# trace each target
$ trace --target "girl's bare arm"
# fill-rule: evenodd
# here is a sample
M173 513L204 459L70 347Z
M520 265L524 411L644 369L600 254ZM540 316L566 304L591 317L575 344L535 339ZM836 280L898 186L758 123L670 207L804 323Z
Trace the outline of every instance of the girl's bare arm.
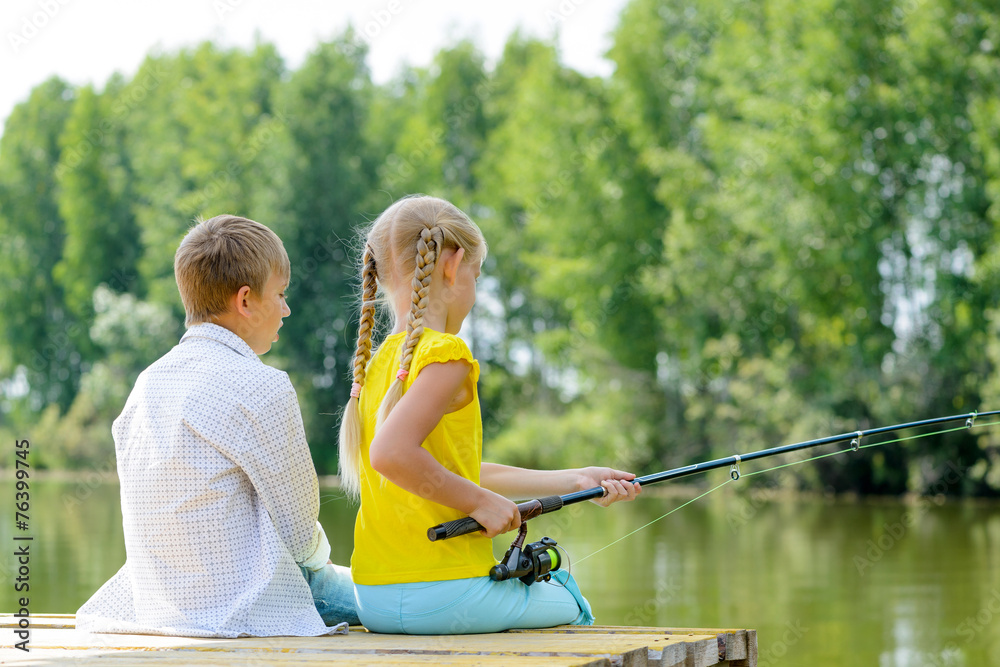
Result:
M394 484L416 495L457 510L474 518L484 527L486 536L491 537L520 526L520 515L514 502L448 470L421 446L423 442L454 403L454 399L462 389L472 368L464 361L450 361L443 363L432 363L423 368L376 433L369 450L370 466Z
M614 502L625 500L633 500L641 490L639 485L629 482L636 477L633 473L602 467L594 467L545 471L520 468L490 463L483 463L481 469L481 485L507 498L520 499L535 498L551 495L562 495L603 485L607 494L602 498L592 501L605 507Z

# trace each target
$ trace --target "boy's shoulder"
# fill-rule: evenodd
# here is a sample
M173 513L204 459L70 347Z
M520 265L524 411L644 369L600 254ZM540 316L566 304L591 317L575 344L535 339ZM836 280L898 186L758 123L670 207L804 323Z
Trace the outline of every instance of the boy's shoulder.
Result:
M278 394L295 391L286 372L263 363L245 341L231 331L214 324L199 324L190 327L175 347L141 373L145 382L156 384L166 383L216 395L223 395L233 399L266 401Z

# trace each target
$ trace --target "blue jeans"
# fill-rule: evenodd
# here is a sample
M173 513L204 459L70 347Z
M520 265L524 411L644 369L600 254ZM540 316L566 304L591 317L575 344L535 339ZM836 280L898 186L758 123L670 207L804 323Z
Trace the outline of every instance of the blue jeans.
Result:
M351 625L360 625L355 598L350 569L339 565L328 564L320 570L315 571L299 566L310 587L317 610L327 626L333 626L341 622L346 622Z
M589 625L594 621L589 604L581 594L575 581L564 569L553 573L553 583L538 582L528 587L516 579L498 582L485 577L440 581L367 586L355 585L359 616L367 629L374 632L401 634L443 634L490 633L515 628L541 628L564 624Z

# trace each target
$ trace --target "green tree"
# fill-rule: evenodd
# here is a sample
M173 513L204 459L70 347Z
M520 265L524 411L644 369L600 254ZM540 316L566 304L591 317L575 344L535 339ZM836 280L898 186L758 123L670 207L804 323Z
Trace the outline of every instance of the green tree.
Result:
M180 303L173 277L173 256L181 239L197 217L210 217L224 212L255 217L254 205L263 202L269 212L274 204L263 195L271 181L270 168L261 158L268 146L283 139L288 120L274 108L273 95L285 68L273 45L258 44L250 53L235 49L223 51L209 43L172 55L149 56L121 95L127 150L135 174L133 211L144 251L138 263L140 280L154 303L169 303L179 312Z
M522 417L510 418L512 430L501 438L500 450L519 440L524 454L537 444L533 424L551 423L553 429L572 429L581 412L593 413L594 420L612 425L620 420L622 404L629 401L641 421L659 426L653 382L657 346L652 305L641 287L642 272L659 258L658 230L664 222L644 187L649 181L611 116L604 81L583 76L561 65L554 47L515 36L508 44L494 77L495 96L488 107L492 127L480 166L478 201L486 205L480 219L491 245L501 307L501 344L516 354L527 352L532 362L526 377L510 368L501 373L526 385ZM634 428L614 447L616 460L635 462L646 450L652 428ZM610 391L622 391L622 403L601 399Z
M53 279L53 269L62 257L66 226L59 212L56 194L56 169L60 156L59 140L72 109L74 90L56 77L34 88L27 101L16 106L7 121L0 143L0 241L3 245L3 262L0 266L0 281L5 286L0 292L0 377L10 377L20 365L25 368L31 392L28 400L34 410L52 402L64 408L72 401L80 377L82 358L78 350L86 341L87 329L65 305L62 287Z
M347 370L354 351L357 324L355 285L358 280L353 239L372 201L375 165L364 136L373 87L365 61L365 49L352 31L315 49L280 91L280 106L287 115L291 150L283 220L276 226L293 261L289 303L293 313L282 330L291 342L281 350L291 358L289 370L296 376L308 435L318 467L332 472L336 468L335 417L350 391Z
M93 317L93 291L102 283L111 285L119 292L140 292L136 279L136 263L142 251L138 229L132 209L134 175L124 145L125 128L121 120L121 112L116 113L127 85L121 75L115 75L101 95L88 86L80 89L60 141L62 152L56 171L59 185L58 201L60 213L65 222L66 237L60 262L54 268L54 276L65 292L66 305L81 321L90 322Z
M390 153L379 170L380 184L394 199L403 195L423 192L448 198L461 208L469 208L471 194L476 188L476 168L487 134L487 120L484 107L492 95L492 82L484 68L484 57L470 41L462 41L437 53L430 68L406 72L393 93L397 129Z
M660 327L667 334L663 357L674 380L684 386L683 401L695 439L718 443L725 433L764 435L758 427L771 423L770 438L793 433L802 421L835 430L975 404L975 395L959 383L973 363L964 353L983 321L969 282L969 265L984 245L982 178L975 174L963 189L950 172L966 172L979 160L964 131L969 106L983 91L980 67L973 66L991 18L980 8L933 2L913 6L834 2L804 5L775 0L762 4L701 3L694 9L675 2L636 0L625 10L611 53L618 66L612 79L621 119L644 164L659 180L654 193L671 214L663 240L664 262L650 274L649 288L665 295ZM868 491L900 491L909 483L925 487L898 449L879 460L874 457L822 472L826 483ZM806 414L781 414L771 377L782 377ZM939 439L917 449L947 457L969 446L969 438ZM756 383L759 394L742 390L748 379Z

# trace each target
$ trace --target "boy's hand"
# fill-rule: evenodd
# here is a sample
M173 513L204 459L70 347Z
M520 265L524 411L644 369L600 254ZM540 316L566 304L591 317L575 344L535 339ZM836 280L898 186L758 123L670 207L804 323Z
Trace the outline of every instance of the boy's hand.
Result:
M486 529L479 532L490 538L495 536L520 527L521 522L520 513L516 503L500 495L486 489L481 489L482 493L477 508L469 514Z
M634 500L641 492L641 485L630 481L636 478L635 474L610 468L596 467L590 467L577 470L580 477L580 490L586 490L601 485L605 490L604 497L590 501L605 508L615 502Z

